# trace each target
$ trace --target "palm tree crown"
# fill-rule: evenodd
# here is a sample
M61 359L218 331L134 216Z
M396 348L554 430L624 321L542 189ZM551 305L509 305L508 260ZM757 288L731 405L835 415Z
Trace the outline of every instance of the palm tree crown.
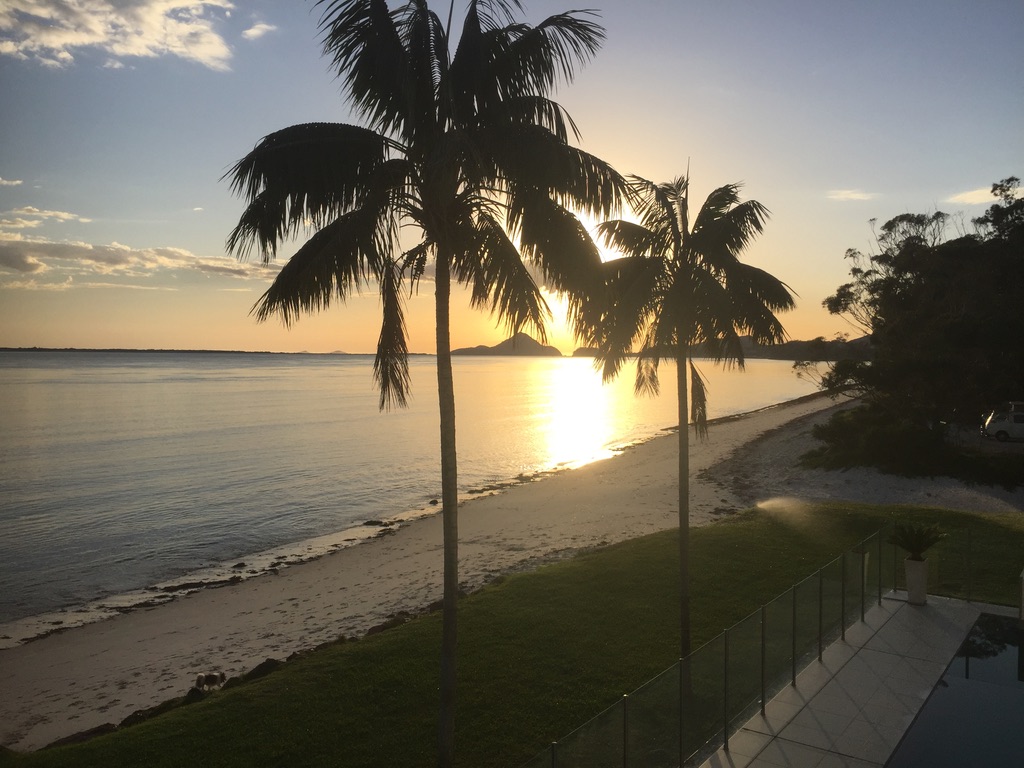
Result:
M519 2L475 0L470 4L456 52L450 57L448 31L423 0L413 0L392 11L383 0L350 0L324 3L323 44L366 127L324 123L293 126L267 136L227 173L234 190L249 201L228 242L228 249L244 258L256 247L265 262L273 259L282 240L313 230L253 310L260 320L278 313L287 324L303 313L324 309L368 282L376 282L381 292L384 321L377 351L377 373L382 406L404 403L408 390L402 286L403 276L415 284L432 262L444 261L455 281L470 288L472 305L491 309L511 332L528 326L543 338L548 311L538 282L569 295L574 319L580 320L587 304L583 296L599 262L597 252L571 210L607 215L617 203L623 182L609 165L569 145L569 134L577 135L570 117L546 95L598 49L604 32L585 11L553 16L535 27L513 22L511 12ZM403 247L411 228L419 233L418 243Z
M658 185L634 175L629 183L630 203L640 221L612 220L599 225L600 236L625 256L605 264L612 300L588 340L598 348L597 361L602 364L606 380L615 376L631 350L637 349L636 392L658 392L658 363L666 357L677 362L680 455L679 460L679 512L681 576L681 656L690 652L688 552L689 501L688 424L691 419L699 436L707 433L707 391L693 357L695 352L742 367L745 360L740 336L749 335L757 343L774 343L785 339L785 331L775 313L792 308L795 302L787 286L763 270L740 262L739 255L762 230L769 211L757 201L740 202L738 183L714 189L691 221L688 177L680 177L671 182Z
M451 281L468 287L473 306L489 309L513 333L529 326L544 341L548 312L541 286L568 295L571 321L579 328L591 323L601 303L591 299L600 276L598 251L572 210L606 217L618 204L626 183L607 163L568 144L577 133L569 115L548 96L596 52L605 34L588 11L563 12L533 26L515 21L519 0L470 0L460 38L452 54L450 28L421 0L410 0L391 10L385 0L321 0L323 46L365 126L317 123L293 126L267 136L226 174L234 188L248 203L226 245L244 259L256 248L265 262L273 259L284 239L309 234L253 309L259 320L278 313L287 325L303 313L321 310L368 284L379 287L383 315L374 368L382 408L405 403L409 388L404 282L413 290L432 267L434 277L444 550L444 581L440 737L440 764L449 766L453 760L457 573L457 464L449 318Z

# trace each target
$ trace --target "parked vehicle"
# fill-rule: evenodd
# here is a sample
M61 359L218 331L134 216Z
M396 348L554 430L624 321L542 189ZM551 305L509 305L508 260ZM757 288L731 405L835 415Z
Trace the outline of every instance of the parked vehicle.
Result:
M1002 443L1008 440L1024 440L1024 401L1013 401L1002 406L998 409L993 411L985 418L981 430L982 435L986 437L993 437Z

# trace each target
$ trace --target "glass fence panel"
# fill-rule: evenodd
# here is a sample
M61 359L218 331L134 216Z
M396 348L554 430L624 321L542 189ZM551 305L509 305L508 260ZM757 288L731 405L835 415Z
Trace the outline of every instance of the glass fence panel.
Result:
M905 589L903 570L904 552L888 542L889 528L871 536L800 583L701 648L526 763L522 768L666 768L681 765L698 763L722 745L725 732L741 725L759 707L762 695L770 698L792 679L796 659L796 673L849 626L893 589ZM928 552L933 563L929 592L967 597L972 589L970 578L981 568L972 551L972 542L966 532L957 532Z
M926 553L929 564L929 593L965 599L969 596L970 588L971 565L973 544L971 530L965 529L950 529L946 538Z
M882 567L882 590L883 596L888 594L897 588L896 583L897 571L902 569L901 559L896 547L888 541L892 529L886 529L879 534L882 542L880 559Z
M729 629L728 636L726 668L727 674L725 691L727 696L728 724L730 729L737 727L747 720L760 705L762 682L761 668L762 652L761 611L758 611Z
M819 631L819 594L820 580L817 572L802 581L794 587L796 606L796 632L794 645L798 662L798 669L817 656L819 647L818 641Z
M681 735L680 700L682 667L678 663L630 695L626 701L627 721L627 759L626 764L632 768L674 768L680 765Z
M827 645L841 634L842 620L843 593L841 559L837 558L824 566L822 570L822 614L823 642Z
M553 747L554 752L552 764L553 768L622 768L624 764L624 709L623 700L621 700L558 742Z
M879 591L879 561L878 534L876 533L865 540L862 544L862 548L866 556L865 565L865 606L868 611L877 604Z
M765 677L767 687L774 692L791 680L792 660L793 593L790 589L765 606L765 626L766 664Z
M725 697L723 684L724 662L724 635L719 635L682 661L681 681L683 688L683 716L682 721L684 754L689 758L704 751L708 745L720 746L723 730Z
M551 748L537 755L526 763L521 766L521 768L551 768L555 759L554 748Z
M861 614L862 598L866 601L866 586L865 581L870 554L859 546L854 549L848 550L841 559L845 568L845 614L844 619L847 626L857 620Z

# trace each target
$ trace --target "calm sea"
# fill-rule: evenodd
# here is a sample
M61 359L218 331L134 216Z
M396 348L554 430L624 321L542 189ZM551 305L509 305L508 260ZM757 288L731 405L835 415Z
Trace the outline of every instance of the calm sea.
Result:
M380 530L362 523L433 512L440 489L437 403L433 356L412 358L413 399L408 409L379 413L370 356L170 352L0 351L0 625L9 642L43 627L66 626L149 600L159 600L183 584L242 576L351 544ZM455 359L460 491L468 495L497 484L594 461L676 425L675 366L663 366L661 397L634 397L630 370L606 386L587 359L473 357ZM810 393L812 385L795 377L788 362L753 360L743 373L706 364L712 417L749 411Z

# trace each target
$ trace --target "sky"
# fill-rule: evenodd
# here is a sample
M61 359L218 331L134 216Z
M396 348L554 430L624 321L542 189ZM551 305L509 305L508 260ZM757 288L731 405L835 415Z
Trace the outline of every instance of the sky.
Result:
M300 0L0 0L0 347L147 348L373 352L379 330L379 301L374 289L286 328L276 318L258 324L249 311L298 242L282 250L279 263L241 262L225 252L225 240L244 208L221 177L265 135L292 124L324 121L358 123L318 44L319 7ZM583 135L578 145L619 169L659 182L690 172L693 202L725 183L742 182L744 198L760 200L772 213L764 233L741 257L785 281L797 295L797 308L782 318L792 339L856 332L820 305L848 276L847 248L871 251L873 226L901 213L945 210L963 230L992 203L991 183L1024 172L1024 57L1020 53L1024 6L1019 0L689 0L523 0L522 19L532 24L578 5L595 7L608 36L598 55L554 96L569 111ZM454 347L497 343L508 335L487 313L470 309L465 294L454 296L451 339ZM433 286L425 280L407 304L411 351L434 352ZM557 316L547 340L568 354L576 347L552 306ZM444 18L448 3L431 4Z

